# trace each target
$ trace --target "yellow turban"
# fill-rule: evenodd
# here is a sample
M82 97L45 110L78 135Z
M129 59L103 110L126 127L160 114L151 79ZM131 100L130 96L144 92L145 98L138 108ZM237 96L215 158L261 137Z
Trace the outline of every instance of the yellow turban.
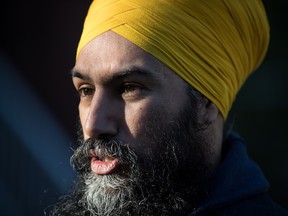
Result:
M78 46L77 55L86 44L100 34L108 30L112 30L145 50L161 61L196 89L208 98L217 106L224 118L226 118L238 91L247 78L261 63L267 51L269 40L269 26L264 7L261 0L94 0L90 7L85 21L82 35Z

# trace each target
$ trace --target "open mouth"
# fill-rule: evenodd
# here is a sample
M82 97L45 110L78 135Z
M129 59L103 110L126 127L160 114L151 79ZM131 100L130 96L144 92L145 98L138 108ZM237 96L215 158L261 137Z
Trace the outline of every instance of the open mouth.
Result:
M99 154L99 157L92 148L91 150L90 148L89 153L92 158L91 159L91 171L96 174L100 175L104 175L113 173L116 169L119 164L119 160L116 158L110 156Z

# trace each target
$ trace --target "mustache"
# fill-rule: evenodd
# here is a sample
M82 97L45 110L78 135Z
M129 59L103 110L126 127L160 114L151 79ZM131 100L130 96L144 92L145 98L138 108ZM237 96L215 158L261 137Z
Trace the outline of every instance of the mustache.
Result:
M129 146L129 145L119 140L110 138L104 138L98 139L90 138L86 140L82 139L78 140L79 146L74 152L70 160L71 164L76 171L80 173L83 173L91 171L90 164L92 157L96 157L100 160L106 157L117 158L122 165L134 164L138 158L135 153Z

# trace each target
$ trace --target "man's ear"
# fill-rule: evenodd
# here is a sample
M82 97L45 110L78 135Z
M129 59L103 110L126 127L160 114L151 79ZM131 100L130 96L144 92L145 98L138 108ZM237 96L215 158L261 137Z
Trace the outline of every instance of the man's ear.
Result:
M211 101L207 99L205 107L205 111L204 118L207 123L211 123L215 121L220 113L219 112L219 111L215 104L211 102Z
M198 118L200 122L201 123L210 125L212 123L217 119L220 114L218 109L214 103L213 103L208 99L204 96L202 96L201 100L198 104Z
M196 101L197 101L196 104L197 114L199 123L206 125L209 125L214 122L219 118L222 118L222 116L219 111L216 105L212 102L205 96L199 92L193 89L192 88L192 92Z

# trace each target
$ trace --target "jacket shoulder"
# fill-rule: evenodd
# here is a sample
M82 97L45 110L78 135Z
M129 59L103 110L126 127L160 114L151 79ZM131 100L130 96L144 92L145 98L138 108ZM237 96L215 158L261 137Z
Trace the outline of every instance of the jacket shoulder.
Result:
M272 201L270 197L265 193L266 194L262 194L244 199L239 200L235 202L228 204L223 207L216 210L211 214L207 214L210 216L210 215L221 216L288 216L288 211Z

